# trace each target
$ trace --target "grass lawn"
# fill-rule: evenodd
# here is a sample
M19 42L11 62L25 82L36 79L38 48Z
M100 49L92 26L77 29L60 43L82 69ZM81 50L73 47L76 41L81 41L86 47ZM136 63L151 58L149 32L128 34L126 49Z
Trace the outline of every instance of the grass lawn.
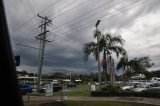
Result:
M91 91L70 91L72 92L68 92L67 95L68 96L90 96ZM56 92L52 95L55 96L60 96L61 94L61 92Z
M24 106L40 106L37 104L24 104Z
M146 104L136 103L122 102L115 102L101 101L66 101L62 103L56 103L52 105L55 106L155 106L157 105L152 105ZM25 104L25 106L37 106L39 105L35 105L31 104L33 105L29 104Z
M115 102L101 101L93 101L95 102L91 101L83 101L85 102L81 101L67 101L63 104L65 104L65 106L156 106L154 105L150 105L144 104L134 103L120 102Z

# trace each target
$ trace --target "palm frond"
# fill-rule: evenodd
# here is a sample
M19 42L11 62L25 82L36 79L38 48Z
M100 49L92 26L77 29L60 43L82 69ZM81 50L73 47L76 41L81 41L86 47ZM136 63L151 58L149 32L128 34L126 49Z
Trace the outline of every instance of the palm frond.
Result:
M83 56L85 61L88 61L88 58L90 54L94 54L92 55L95 56L96 61L98 58L97 45L97 43L93 42L88 42L90 43L86 43L83 48L83 53L84 55Z
M120 60L117 65L116 69L118 70L122 68L125 68L125 66L128 66L128 58L126 57L121 57Z
M88 61L88 58L91 53L93 53L95 48L97 44L94 42L88 42L90 43L86 43L83 47L83 53L84 55L83 56L85 61Z
M120 54L123 54L121 55L126 54L126 50L122 47L116 46L112 46L110 47L109 47L104 48L110 51L115 52L117 57L119 57Z

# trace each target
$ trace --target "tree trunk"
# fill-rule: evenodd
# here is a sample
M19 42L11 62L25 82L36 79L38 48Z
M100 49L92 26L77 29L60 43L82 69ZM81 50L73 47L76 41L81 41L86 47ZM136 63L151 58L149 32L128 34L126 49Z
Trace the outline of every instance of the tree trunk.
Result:
M105 83L106 82L106 78L107 70L107 65L105 65L103 66L104 78ZM106 61L106 51L104 50L103 56L103 60Z
M123 75L124 81L126 84L126 79L125 68L125 64L123 67Z

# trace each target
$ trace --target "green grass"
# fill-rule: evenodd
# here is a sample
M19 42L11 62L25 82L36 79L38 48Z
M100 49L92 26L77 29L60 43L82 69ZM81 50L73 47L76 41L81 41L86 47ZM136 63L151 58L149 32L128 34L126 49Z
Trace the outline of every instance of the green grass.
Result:
M69 92L68 95L69 96L90 96L91 92L92 91L71 91L73 92Z
M156 106L154 105L143 104L137 103L131 103L127 102L129 103L125 102L114 102L100 101L66 101L64 104L64 106Z
M90 96L91 91L71 91L67 93L67 96ZM52 95L55 96L61 96L61 92L56 92Z
M40 106L37 104L24 104L24 106Z
M124 102L115 102L101 101L66 101L62 103L59 102L58 104L58 102L51 105L56 106L155 106L157 105L153 105L138 103ZM25 104L25 106L40 106L37 104Z

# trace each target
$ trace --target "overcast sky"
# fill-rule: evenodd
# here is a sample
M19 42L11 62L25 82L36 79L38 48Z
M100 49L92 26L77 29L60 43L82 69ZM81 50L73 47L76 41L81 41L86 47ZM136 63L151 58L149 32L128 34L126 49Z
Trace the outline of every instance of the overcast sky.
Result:
M30 72L37 72L38 68L38 57L39 53L38 49L30 48L18 45L16 44L21 44L34 47L39 49L39 40L34 38L40 33L40 28L38 27L41 23L41 19L37 16L38 12L41 16L48 16L52 21L52 25L47 26L47 29L50 31L47 35L47 39L53 42L46 43L45 52L45 56L43 68L43 73L52 73L58 71L63 71L65 72L72 71L75 73L83 73L98 72L97 67L97 63L92 55L91 55L88 62L84 62L82 49L84 44L91 41L96 41L93 37L93 32L95 29L95 23L100 18L101 22L98 27L103 33L109 32L114 35L120 34L125 41L124 47L127 51L130 59L135 58L133 57L149 56L156 65L150 70L155 70L160 69L160 31L160 0L5 0L5 5L6 11L8 24L11 38L12 46L14 55L21 55L21 64L18 68L18 70L26 70ZM117 64L118 59L113 55ZM119 74L122 72L118 72Z

